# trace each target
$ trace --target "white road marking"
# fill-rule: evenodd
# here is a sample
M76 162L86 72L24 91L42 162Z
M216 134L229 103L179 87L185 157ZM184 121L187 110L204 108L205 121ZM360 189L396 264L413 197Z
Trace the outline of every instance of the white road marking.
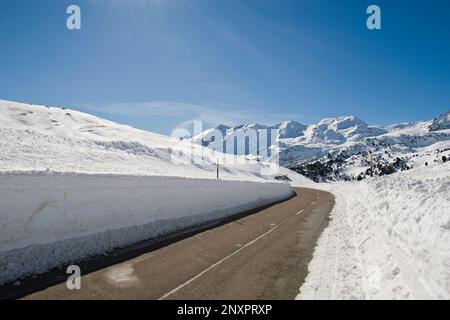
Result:
M204 274L218 266L230 258L238 253L242 250L250 246L259 240L271 233L291 218L287 218L277 225L268 231L242 246L237 250L215 263L198 274L169 292L164 295L157 300L163 300L167 298L180 290L202 276ZM303 209L296 213L296 217L304 211ZM315 204L316 200L311 203ZM273 225L275 224L270 224Z
M246 244L239 249L230 254L212 265L195 276L189 280L164 295L160 298L157 300L163 300L167 298L178 291L191 283L200 277L204 274L218 266L230 258L238 253L242 250L250 246L259 240L263 238L275 230L283 224L288 220L291 218L288 218L283 221L268 231L256 238Z

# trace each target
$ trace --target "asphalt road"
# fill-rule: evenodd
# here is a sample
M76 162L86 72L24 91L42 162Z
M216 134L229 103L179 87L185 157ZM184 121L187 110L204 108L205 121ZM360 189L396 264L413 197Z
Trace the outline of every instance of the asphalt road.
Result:
M272 206L223 225L204 231L149 252L144 252L130 259L102 268L81 276L81 290L68 290L65 281L22 297L26 299L294 299L307 274L307 268L319 235L328 222L328 216L334 205L334 196L323 191L301 188L294 188L297 195L289 200Z

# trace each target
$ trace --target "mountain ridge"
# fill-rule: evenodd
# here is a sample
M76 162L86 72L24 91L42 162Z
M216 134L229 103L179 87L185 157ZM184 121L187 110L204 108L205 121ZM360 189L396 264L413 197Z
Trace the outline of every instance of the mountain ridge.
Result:
M315 124L305 125L295 121L286 121L270 126L255 124L245 124L228 128L222 139L222 144L233 143L237 137L241 139L246 136L254 137L255 134L249 135L248 130L256 128L256 141L244 141L244 147L236 147L224 152L241 155L258 157L262 160L277 162L281 165L296 171L316 181L348 180L359 179L376 174L381 175L441 161L445 157L449 157L450 143L450 112L446 111L433 119L385 126L370 125L356 116L345 116L324 118ZM222 145L216 140L215 129L209 129L195 136L190 140L208 147ZM268 137L267 146L259 141L266 137L257 130L274 130L275 134ZM369 157L373 157L373 163L369 164Z

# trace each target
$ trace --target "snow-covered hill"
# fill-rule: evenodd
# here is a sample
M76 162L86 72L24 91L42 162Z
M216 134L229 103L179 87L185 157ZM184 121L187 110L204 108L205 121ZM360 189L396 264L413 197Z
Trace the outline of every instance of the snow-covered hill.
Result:
M94 116L68 109L16 103L0 100L0 171L46 170L70 172L154 175L216 179L216 155L208 149L193 145L188 142L114 123ZM253 165L233 165L238 161L229 155L221 155L221 160L227 164L221 168L221 179L244 180L253 180L258 181L270 179L261 174L261 164Z
M413 123L398 124L385 127L371 126L357 117L351 116L323 119L319 123L307 126L291 121L272 126L254 125L245 125L232 128L219 125L218 130L210 129L192 138L195 142L211 148L228 144L234 141L241 147L225 148L224 152L263 158L289 168L316 181L345 180L362 179L370 175L382 175L412 168L441 163L450 156L450 127L449 122L450 112L446 112L432 120ZM218 142L217 137L219 132L223 134L224 138ZM267 131L271 132L265 144L260 142L266 139Z

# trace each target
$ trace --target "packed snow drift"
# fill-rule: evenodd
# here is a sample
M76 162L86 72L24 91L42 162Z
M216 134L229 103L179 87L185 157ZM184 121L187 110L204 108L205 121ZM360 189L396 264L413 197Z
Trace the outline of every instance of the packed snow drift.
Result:
M42 173L11 173L2 175L0 185L0 202L2 206L0 210L0 283L13 280L19 277L45 271L55 266L105 252L115 248L122 247L192 226L200 224L282 200L291 194L290 185L278 183L259 183L244 181L219 181L204 179L192 179L176 177L126 176L73 174Z
M326 189L336 196L336 205L331 215L331 220L321 237L309 267L310 273L302 287L298 299L450 299L450 163L440 164L436 164L386 176L370 178L363 181L326 184L314 184L315 188Z
M287 198L292 194L290 185L273 179L278 172L272 165L262 163L248 163L235 156L214 153L209 149L170 137L147 132L68 109L0 101L0 284L10 281L120 247L258 207ZM220 159L220 180L216 180L216 158Z

